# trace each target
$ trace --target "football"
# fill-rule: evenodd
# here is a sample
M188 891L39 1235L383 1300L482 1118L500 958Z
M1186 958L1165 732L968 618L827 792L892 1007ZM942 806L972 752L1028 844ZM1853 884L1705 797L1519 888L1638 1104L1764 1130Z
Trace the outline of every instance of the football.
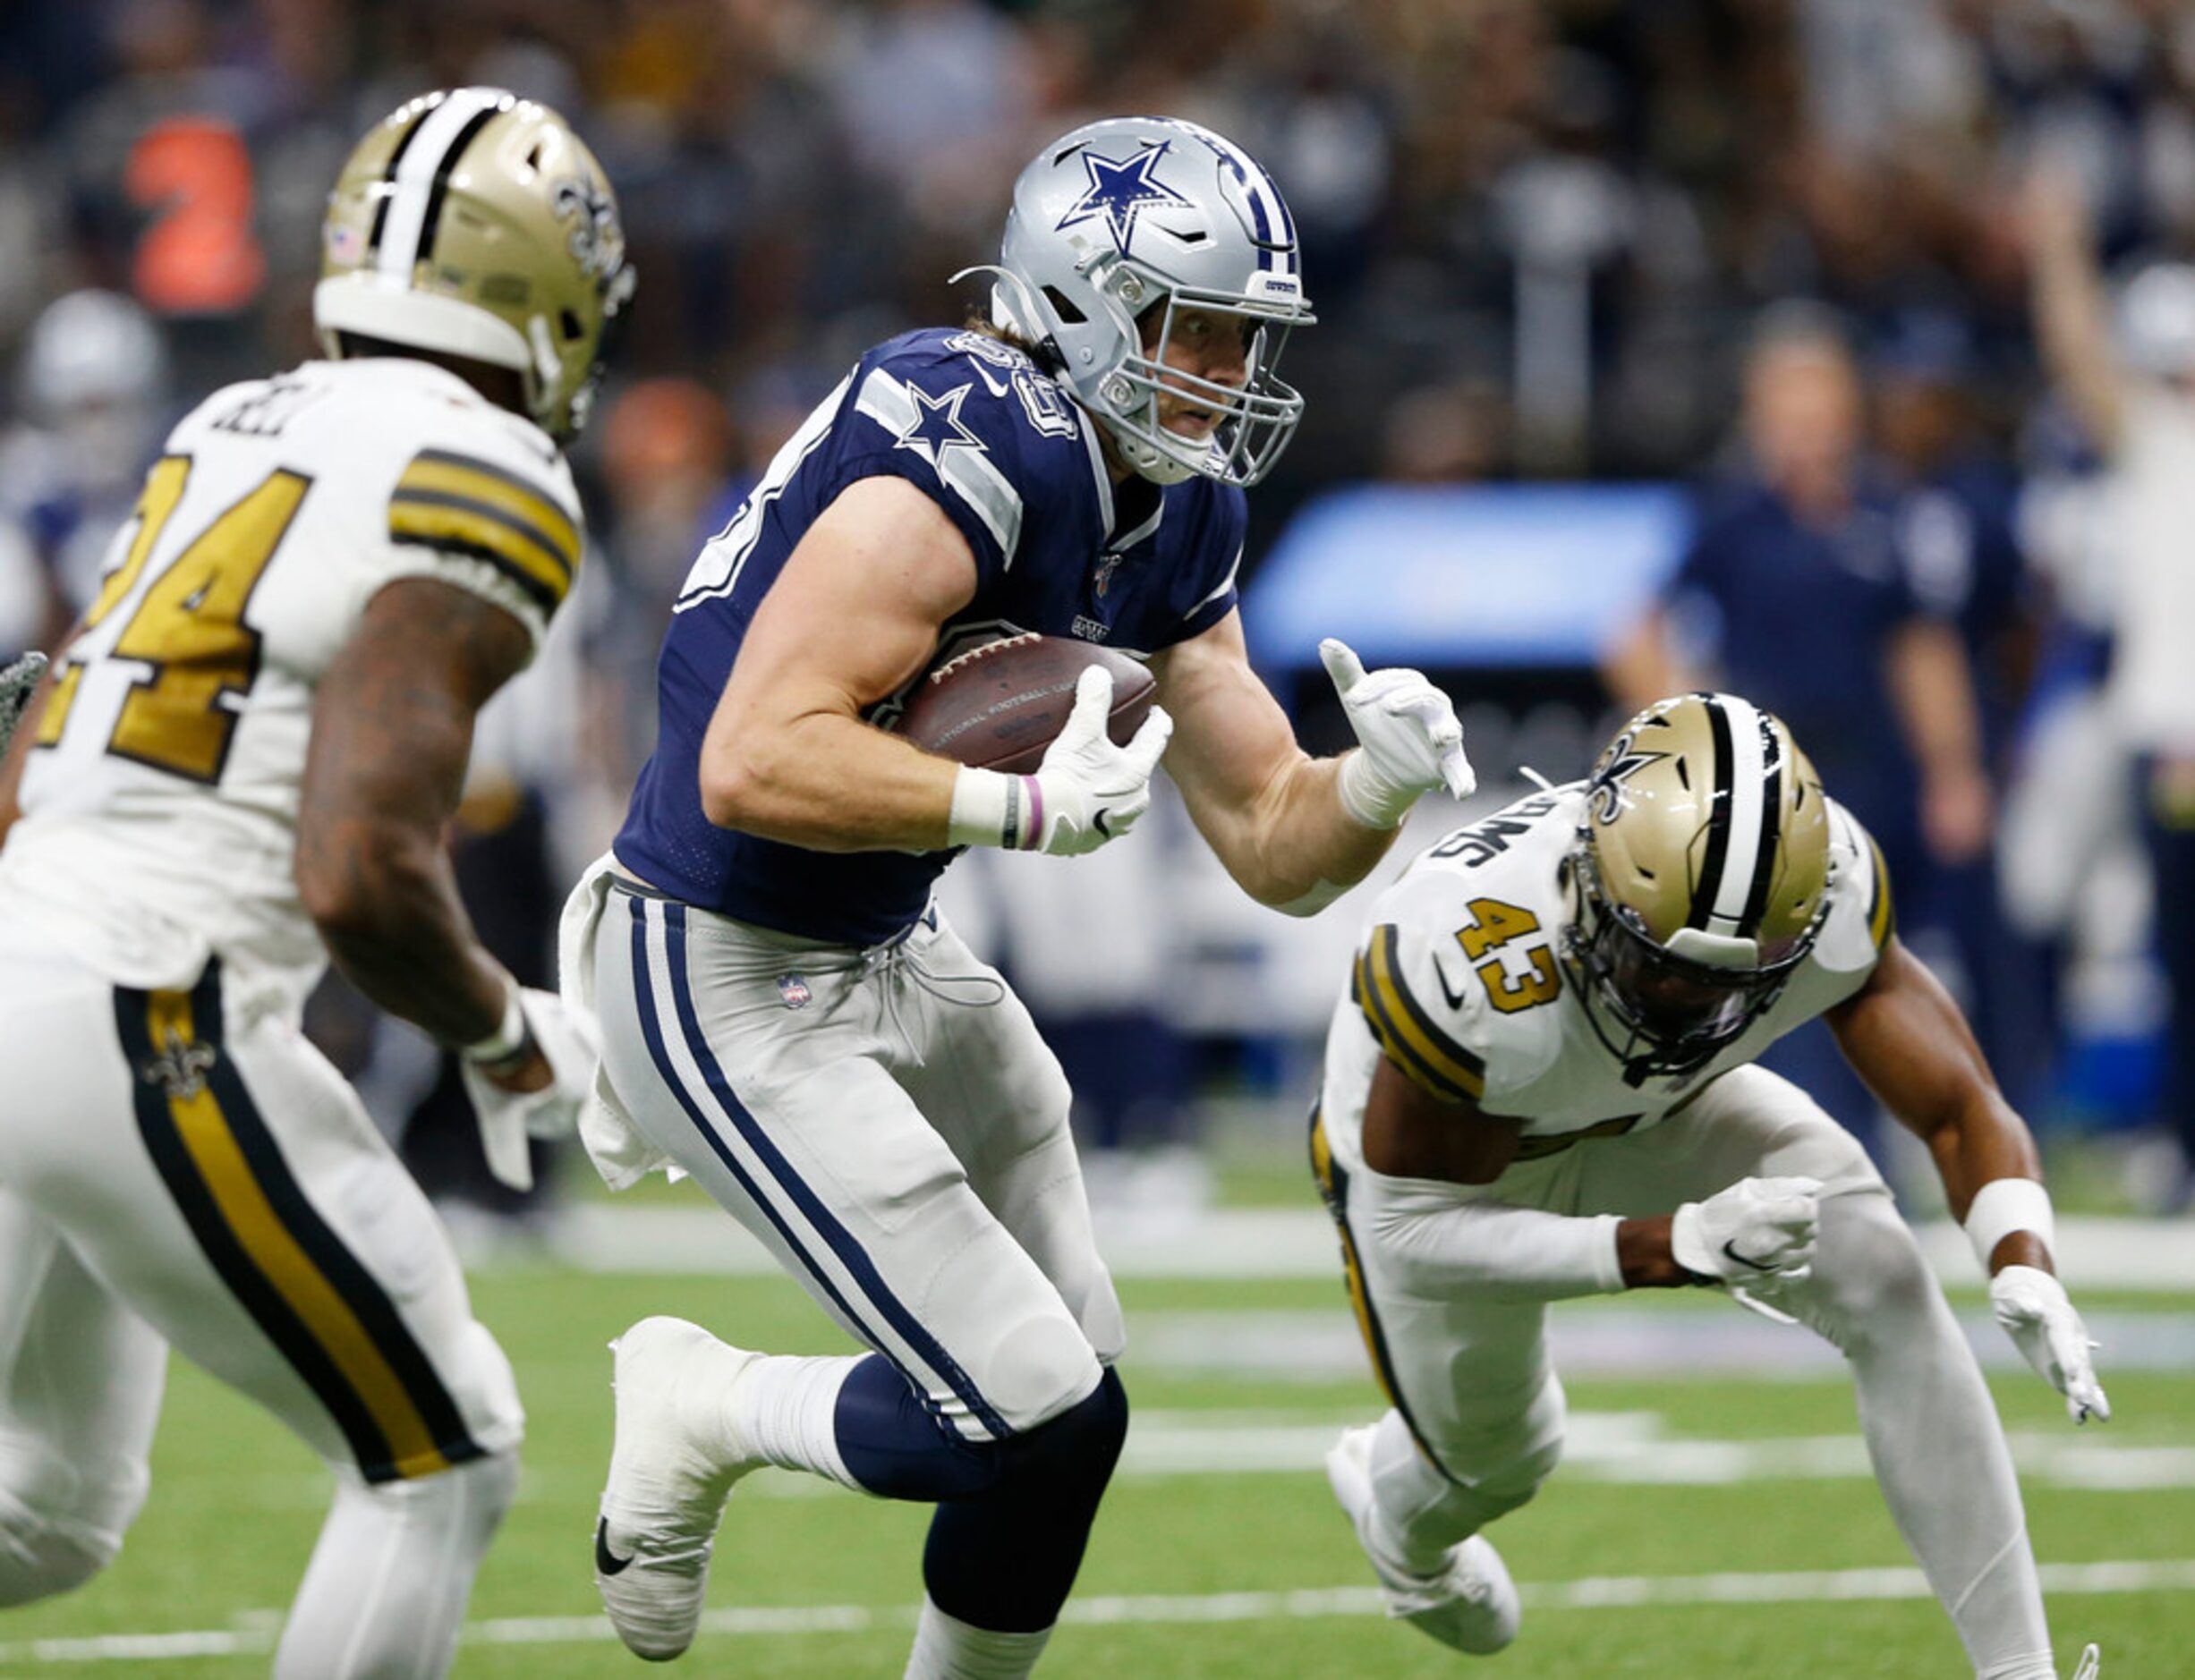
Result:
M1108 732L1116 744L1126 744L1149 713L1156 684L1148 667L1122 653L1075 640L1027 633L993 641L960 655L928 673L911 697L899 723L900 733L920 748L968 766L1017 774L1034 772L1069 717L1080 672L1094 665L1110 672L1115 683Z

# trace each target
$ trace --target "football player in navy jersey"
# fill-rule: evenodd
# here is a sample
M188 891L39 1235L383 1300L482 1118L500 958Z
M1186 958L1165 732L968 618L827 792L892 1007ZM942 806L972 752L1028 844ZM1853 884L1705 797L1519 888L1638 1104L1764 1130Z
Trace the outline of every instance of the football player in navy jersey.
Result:
M871 1353L849 1358L764 1357L673 1319L645 1319L617 1345L617 1438L595 1538L598 1584L620 1635L642 1657L676 1657L694 1636L715 1530L733 1482L762 1464L808 1471L879 1496L935 1502L911 1675L1021 1676L1034 1664L1069 1588L1126 1429L1120 1308L1093 1239L1061 1073L1019 1004L930 906L930 886L957 848L980 844L1073 855L1121 837L1143 811L1161 756L1201 830L1235 878L1263 904L1307 915L1369 871L1420 794L1472 786L1452 706L1415 671L1366 672L1338 641L1323 649L1360 746L1335 759L1311 759L1247 663L1235 594L1249 486L1272 469L1303 409L1274 371L1288 331L1311 320L1290 213L1267 174L1226 139L1179 120L1117 119L1081 127L1049 146L1017 180L986 325L909 333L870 351L795 434L689 574L659 658L660 737L615 844L567 908L563 954L567 997L601 1019L604 1062L582 1135L613 1184L668 1162L693 1175ZM1099 641L1151 662L1161 703L1126 747L1107 739L1110 678L1085 672L1073 716L1033 776L958 767L893 734L900 698L944 658L990 638L1028 632Z

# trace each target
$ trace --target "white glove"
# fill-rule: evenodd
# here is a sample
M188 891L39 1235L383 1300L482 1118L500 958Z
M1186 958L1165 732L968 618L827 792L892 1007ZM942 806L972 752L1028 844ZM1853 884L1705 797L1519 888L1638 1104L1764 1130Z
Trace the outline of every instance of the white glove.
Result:
M581 1107L591 1091L600 1051L587 1023L566 1006L559 994L535 988L520 988L519 997L529 1036L548 1059L553 1076L549 1083L532 1091L509 1091L490 1080L475 1062L459 1056L462 1083L477 1113L487 1163L496 1178L515 1191L530 1190L533 1182L527 1138L560 1138L574 1133Z
M1031 849L1059 856L1086 853L1127 833L1150 805L1150 780L1171 735L1172 719L1155 705L1126 747L1114 745L1106 730L1114 692L1111 673L1093 666L1081 672L1069 718L1043 756L1033 780L1036 788Z
M2035 1370L2065 1398L2069 1416L2078 1425L2092 1415L2107 1421L2111 1414L2108 1402L2094 1370L2089 1351L2096 1346L2060 1280L2050 1273L2025 1265L2008 1265L1995 1274L1990 1283L1990 1300L1995 1318Z
M25 653L0 671L0 752L4 752L39 682L48 667L47 655L34 650Z
M1395 828L1421 795L1443 785L1455 798L1465 798L1476 788L1476 776L1463 751L1461 727L1449 697L1416 670L1396 667L1367 674L1356 654L1339 640L1323 640L1319 652L1361 746L1342 759L1337 785L1343 806L1358 823L1375 828Z
M1672 1255L1685 1271L1727 1285L1758 1285L1768 1280L1794 1281L1808 1277L1815 1251L1821 1181L1804 1176L1745 1178L1700 1202L1684 1204L1676 1210L1672 1226Z

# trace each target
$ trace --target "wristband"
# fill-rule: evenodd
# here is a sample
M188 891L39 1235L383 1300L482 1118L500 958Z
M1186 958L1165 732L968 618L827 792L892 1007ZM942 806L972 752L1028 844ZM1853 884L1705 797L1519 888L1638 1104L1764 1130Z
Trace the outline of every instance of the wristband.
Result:
M1361 745L1342 755L1336 776L1336 793L1346 814L1360 827L1388 832L1399 827L1417 799L1416 793L1397 788L1371 761Z
M506 971L502 977L506 990L506 1005L500 1024L492 1034L460 1048L459 1054L465 1061L480 1066L508 1061L529 1044L531 1033L517 980Z
M955 846L988 845L1010 850L1034 848L1043 834L1044 800L1037 776L1009 774L963 766L957 773L949 819L948 842Z
M1999 1243L2007 1235L2021 1230L2036 1235L2055 1255L2055 1215L2046 1187L2037 1181L2016 1177L1994 1180L1981 1188L1974 1197L1963 1226L1985 1272Z

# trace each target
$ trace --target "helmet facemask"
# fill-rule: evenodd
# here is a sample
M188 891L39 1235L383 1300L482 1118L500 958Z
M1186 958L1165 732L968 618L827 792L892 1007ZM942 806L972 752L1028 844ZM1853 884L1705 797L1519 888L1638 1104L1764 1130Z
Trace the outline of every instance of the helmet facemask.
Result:
M1828 805L1814 771L1781 722L1738 696L1701 692L1662 700L1634 716L1600 754L1587 785L1586 811L1563 869L1577 898L1563 946L1588 1021L1631 1082L1697 1072L1762 1020L1815 946L1826 912L1831 861Z
M1565 955L1578 979L1587 1018L1605 1047L1624 1064L1627 1082L1688 1074L1707 1065L1769 1011L1810 953L1826 912L1826 900L1803 931L1760 949L1752 965L1710 962L1677 947L1690 942L1707 948L1710 940L1687 941L1690 929L1680 929L1667 944L1655 938L1638 912L1608 897L1587 838L1582 838L1566 861L1578 897L1578 911L1564 936Z
M1084 126L1047 148L1017 181L992 293L992 318L1026 341L1102 428L1123 463L1144 479L1168 484L1199 475L1241 487L1258 482L1279 460L1303 413L1303 397L1275 375L1289 327L1314 322L1297 270L1294 225L1272 179L1232 143L1196 125L1169 118L1118 118ZM1244 344L1240 382L1201 377L1166 365L1191 311L1238 325ZM1161 405L1212 416L1210 430L1195 436L1161 424Z
M1132 349L1096 387L1096 408L1130 465L1145 477L1169 483L1195 474L1246 488L1265 477L1286 447L1301 419L1305 399L1274 372L1292 327L1306 318L1298 303L1266 304L1232 293L1177 285L1145 263L1108 253L1093 265L1093 281L1102 297L1126 315ZM1189 310L1238 324L1244 342L1243 378L1239 385L1199 377L1166 363L1181 315ZM1213 416L1213 425L1203 437L1170 430L1160 420L1161 403L1168 398Z

